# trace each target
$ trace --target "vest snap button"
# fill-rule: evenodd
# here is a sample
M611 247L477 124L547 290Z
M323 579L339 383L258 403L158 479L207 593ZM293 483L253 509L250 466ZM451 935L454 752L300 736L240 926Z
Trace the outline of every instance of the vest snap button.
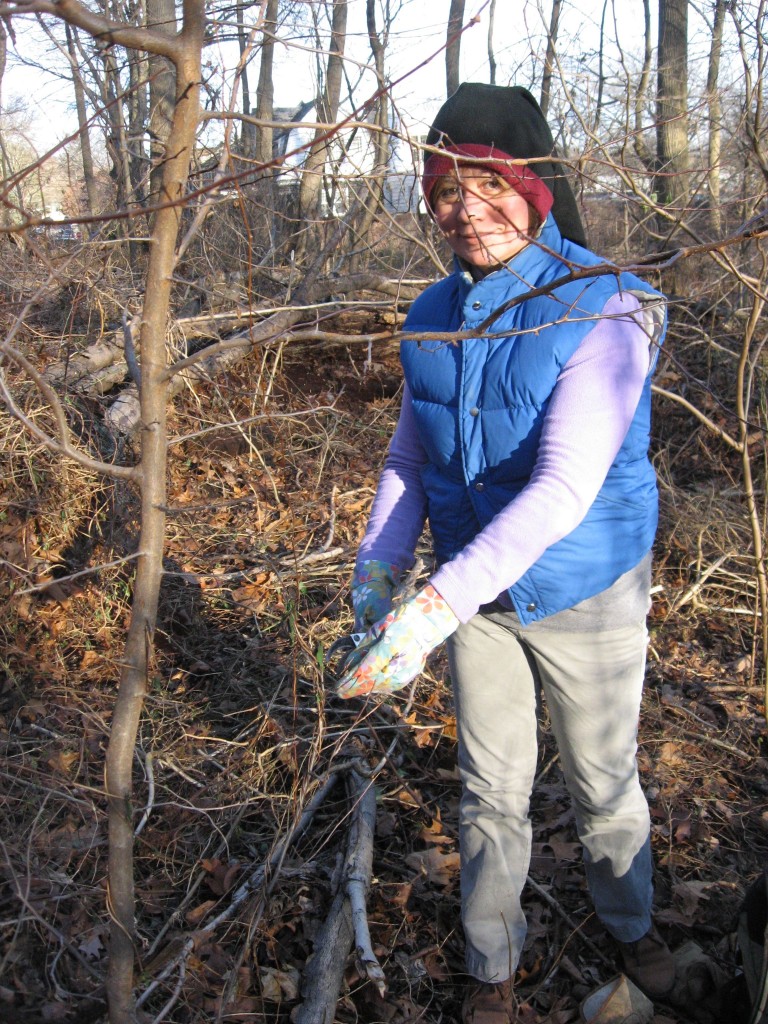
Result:
M478 492L482 492L484 489L484 484L481 482L479 482L475 484L475 490Z
M469 412L472 417L475 417L479 415L479 409L476 407L472 407Z
M529 612L535 612L537 607L535 603L529 603L525 609Z
M481 307L481 302L476 300L472 304L472 309L475 310L479 310Z

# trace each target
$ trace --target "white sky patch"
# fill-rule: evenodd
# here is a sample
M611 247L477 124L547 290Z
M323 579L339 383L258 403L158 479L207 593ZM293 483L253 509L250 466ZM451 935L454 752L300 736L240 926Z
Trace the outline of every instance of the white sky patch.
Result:
M448 0L435 4L404 0L394 18L386 60L394 104L409 132L423 134L434 112L445 97L445 40ZM73 93L64 56L54 50L33 19L16 18L17 54L36 60L38 67L22 66L10 45L2 98L3 110L22 103L29 114L29 132L40 149L49 147L76 130ZM629 59L638 60L643 44L641 5L620 0L583 0L562 4L558 50L572 62L582 58L594 73L600 22L605 9L606 60L614 63L618 54L616 34ZM551 7L549 0L501 0L497 3L493 42L497 71L497 85L518 84L538 89ZM317 59L310 42L293 37L288 44L275 47L275 106L293 108L315 96ZM365 17L365 0L349 0L346 55L348 81L355 86L355 102L361 102L376 90L373 73L361 71L371 60ZM466 29L462 42L461 64L463 81L489 81L488 46L488 3L467 3L466 21L478 14L479 22ZM204 51L205 74L221 89L219 105L228 104L232 75L238 59L237 45L218 46L214 43ZM249 65L251 104L255 104L258 61L256 57ZM706 36L706 27L691 9L691 33ZM651 18L655 35L657 12L654 2ZM377 28L382 29L382 9L377 10ZM433 54L437 54L426 66L418 67Z

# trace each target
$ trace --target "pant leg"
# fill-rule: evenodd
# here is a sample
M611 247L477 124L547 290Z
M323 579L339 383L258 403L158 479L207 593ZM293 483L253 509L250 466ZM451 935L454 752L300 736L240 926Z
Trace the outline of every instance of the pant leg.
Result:
M517 965L527 930L520 899L530 862L531 832L528 811L537 758L537 689L534 669L516 635L495 618L478 615L452 635L448 648L456 711L462 791L460 814L462 917L466 941L467 972L483 981L502 981L511 976Z
M635 941L651 927L652 875L649 809L636 772L637 730L644 674L647 634L643 623L635 626L597 633L567 633L550 630L522 631L536 660L569 792L574 803L578 833L584 848L587 877L595 909L604 926L620 941Z

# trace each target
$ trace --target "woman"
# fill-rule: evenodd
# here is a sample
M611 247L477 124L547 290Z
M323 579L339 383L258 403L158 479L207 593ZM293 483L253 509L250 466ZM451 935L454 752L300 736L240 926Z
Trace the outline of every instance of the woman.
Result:
M470 985L463 1021L487 1024L515 1019L512 979L527 930L520 900L530 858L529 800L537 760L537 701L544 694L574 810L592 897L598 916L617 941L626 973L653 998L666 995L675 980L671 955L651 922L652 890L649 815L636 767L636 738L645 660L651 548L657 523L657 484L648 458L650 380L665 327L663 296L632 274L584 274L603 261L586 249L575 201L553 153L553 138L536 102L525 89L466 83L443 105L429 133L422 189L431 214L455 254L453 274L425 290L408 313L405 332L445 334L445 341L403 341L404 399L351 583L357 627L371 628L360 659L340 683L341 696L394 692L420 673L428 654L446 639L457 714L462 792L460 820L462 911ZM428 517L438 566L423 590L390 611L399 575L413 563L415 546ZM477 335L456 344L450 335L476 331Z

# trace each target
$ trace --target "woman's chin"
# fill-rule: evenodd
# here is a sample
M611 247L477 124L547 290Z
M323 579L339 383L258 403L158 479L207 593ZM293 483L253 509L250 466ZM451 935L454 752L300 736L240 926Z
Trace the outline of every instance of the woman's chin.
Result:
M519 244L498 246L463 246L459 248L454 248L455 253L466 262L480 269L490 269L499 267L506 263L524 248L527 242L519 239Z

